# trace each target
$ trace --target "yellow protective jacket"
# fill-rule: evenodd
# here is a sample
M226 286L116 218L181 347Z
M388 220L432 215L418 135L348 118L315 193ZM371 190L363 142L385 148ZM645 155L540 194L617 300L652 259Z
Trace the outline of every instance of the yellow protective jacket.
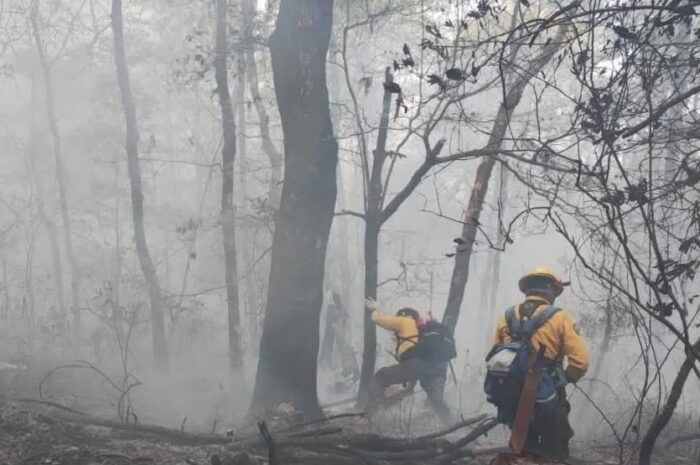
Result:
M397 344L395 352L395 356L397 359L409 349L416 345L418 341L419 332L417 323L413 318L404 316L394 316L384 315L378 311L374 311L371 316L372 321L379 326L387 330L394 332L397 338Z
M534 348L545 347L545 356L551 360L562 361L567 358L566 376L568 381L575 382L582 378L587 371L589 362L587 348L584 340L577 332L574 320L566 310L561 310L556 313L532 335L530 340ZM500 344L509 342L513 339L509 332L505 316L503 314L497 321L494 339L494 344ZM525 303L539 304L533 315L545 309L549 304L546 300L535 296L528 296ZM516 317L520 319L520 304L514 307Z

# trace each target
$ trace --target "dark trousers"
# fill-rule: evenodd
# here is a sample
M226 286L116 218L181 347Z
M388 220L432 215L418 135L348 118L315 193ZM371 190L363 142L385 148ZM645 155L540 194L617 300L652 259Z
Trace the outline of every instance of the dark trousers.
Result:
M449 409L444 399L444 390L446 382L447 366L443 363L436 364L419 358L412 358L388 367L381 368L374 376L370 392L370 403L367 410L371 414L384 404L384 389L392 385L420 382L421 386L426 393L430 404L444 425L451 426L452 417Z
M549 402L536 405L533 420L530 426L525 447L526 452L532 453L551 460L563 460L569 457L569 442L574 434L568 420L570 405L566 398L566 391L561 387L554 399Z

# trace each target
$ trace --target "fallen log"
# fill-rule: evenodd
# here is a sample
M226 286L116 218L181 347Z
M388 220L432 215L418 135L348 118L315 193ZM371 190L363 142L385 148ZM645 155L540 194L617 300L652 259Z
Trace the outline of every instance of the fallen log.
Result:
M413 438L398 438L369 433L354 433L337 426L323 424L336 419L351 417L357 414L343 414L317 421L286 428L278 432L271 432L263 421L259 423L260 436L255 439L233 442L230 437L214 434L185 432L180 429L168 428L163 426L133 423L127 424L112 420L92 417L54 405L47 405L65 412L54 417L57 421L106 428L131 434L147 439L156 439L180 445L198 446L207 445L222 445L232 452L244 452L254 456L267 455L269 465L293 463L336 465L362 464L369 465L403 465L450 464L501 449L467 449L468 445L487 433L498 424L496 420L485 415L464 419L451 427L436 432ZM447 439L449 435L454 434L467 427L473 428L470 432L454 440Z
M467 445L483 435L487 434L490 430L496 427L499 423L498 419L492 418L485 421L471 432L471 433L455 442L455 449L451 452L441 457L439 461L436 461L437 465L448 465L459 459L473 456L473 450L465 449L463 448Z
M139 424L131 423L127 424L116 421L86 416L82 416L70 417L62 415L57 417L59 420L70 423L107 428L118 431L122 431L147 436L154 436L172 443L180 445L221 445L230 444L232 439L228 437L220 435L204 433L187 433L177 429L173 429L157 425Z
M312 443L327 446L332 446L339 443L344 443L350 446L360 447L366 450L393 451L400 452L410 450L419 450L427 448L436 449L445 447L445 442L437 439L483 421L488 418L485 414L465 419L450 427L434 433L414 438L396 438L368 433L351 433L343 434L343 429L337 429L332 432L337 437L320 439L315 438L304 443L295 438L314 436L328 436L330 431L324 430L324 434L314 434L320 430L306 431L304 435L293 433L286 435L282 434L295 429L291 427L272 432L278 439L280 445L294 446L299 445L308 446ZM254 448L264 447L264 440L259 437L235 441L229 445L229 450L238 451ZM339 415L325 419L325 421L348 417L348 415ZM322 421L310 422L304 426L322 422Z
M85 414L81 412L66 406L62 405L58 403L44 400L28 398L12 398L7 400L11 402L18 403L31 403L50 407L54 408L76 415L81 416L85 416Z
M376 434L346 432L341 429L325 428L308 432L276 436L273 440L269 430L260 426L261 437L260 441L247 441L230 444L227 449L235 451L248 450L258 450L267 447L270 454L270 464L279 459L281 463L322 463L330 465L362 464L369 465L403 465L437 463L447 465L464 458L489 453L489 449L466 449L467 445L487 433L499 423L496 419L481 416L464 421L448 429L422 437L406 439L387 437ZM448 440L443 437L458 430L466 425L479 423L471 432L455 441ZM499 447L496 452L504 450Z
M11 398L9 402L35 404L58 409L66 414L52 415L46 418L77 424L101 427L140 435L155 436L161 439L180 445L222 445L232 443L232 438L216 434L198 433L186 433L181 429L173 429L161 426L135 423L124 423L112 420L93 417L79 411L54 402L44 400L28 398Z
M695 433L680 435L672 438L667 441L663 444L662 448L667 449L673 446L678 443L682 442L686 442L696 440L700 440L700 431Z

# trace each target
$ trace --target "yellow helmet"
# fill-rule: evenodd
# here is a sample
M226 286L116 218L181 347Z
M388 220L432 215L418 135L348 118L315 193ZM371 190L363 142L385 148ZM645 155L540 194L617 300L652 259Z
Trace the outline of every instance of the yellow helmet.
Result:
M529 272L519 280L519 288L525 294L529 286L527 286L528 282L531 278L545 278L551 281L555 288L556 296L559 296L563 291L564 287L564 283L556 276L552 270L546 267L538 267Z

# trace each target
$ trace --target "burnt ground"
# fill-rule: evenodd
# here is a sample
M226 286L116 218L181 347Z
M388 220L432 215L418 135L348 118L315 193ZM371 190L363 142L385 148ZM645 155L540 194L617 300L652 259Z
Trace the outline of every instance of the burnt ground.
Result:
M29 410L9 405L0 406L0 465L90 465L161 464L165 465L186 464L192 465L209 463L210 456L217 452L215 448L176 445L156 438L135 438L127 432L116 432L110 428L82 425L64 421L38 409Z
M250 465L267 463L269 450L263 440L250 438L244 441L226 445L231 440L224 436L202 435L136 425L126 426L104 420L102 425L91 424L102 420L72 417L57 409L47 406L11 402L0 405L0 465L188 465ZM316 464L388 463L371 451L372 456L326 455L321 448L310 447L308 454L300 449L288 455L278 449L277 465L291 463ZM571 460L574 464L605 465L618 463L614 447L576 447L576 454L587 460ZM678 451L659 451L654 462L663 465L693 465L697 463L687 449ZM305 444L313 443L315 437L321 442L338 433L341 427L325 425L311 437L302 433L288 437ZM477 457L463 457L450 463L488 464L493 454L484 454ZM495 445L493 439L483 439L474 442L475 450L487 450ZM442 463L427 457L424 461L410 460L405 463L427 464ZM349 446L336 444L336 451L354 447L353 441L343 436ZM400 446L387 456L401 450ZM376 439L368 437L368 441Z

